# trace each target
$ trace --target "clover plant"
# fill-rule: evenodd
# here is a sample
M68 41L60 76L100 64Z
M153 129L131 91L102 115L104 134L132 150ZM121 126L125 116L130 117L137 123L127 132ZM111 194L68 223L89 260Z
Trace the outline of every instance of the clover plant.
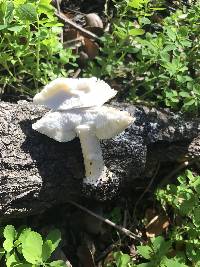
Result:
M13 225L7 225L2 232L2 248L0 248L0 265L2 266L3 263L5 263L7 267L41 267L39 266L48 267L67 267L67 265L64 261L60 260L51 261L50 259L52 254L58 246L61 240L61 236L60 231L56 229L51 231L46 238L42 238L40 234L34 231L29 228L22 228L21 230L17 231Z
M30 93L34 88L38 88L40 85L45 84L50 80L62 75L67 76L68 71L66 67L69 63L74 65L75 57L70 49L64 49L60 39L60 35L63 25L59 22L54 14L55 10L51 4L51 0L28 0L0 0L0 75L0 79L1 91L9 87L20 88L22 92L27 91Z

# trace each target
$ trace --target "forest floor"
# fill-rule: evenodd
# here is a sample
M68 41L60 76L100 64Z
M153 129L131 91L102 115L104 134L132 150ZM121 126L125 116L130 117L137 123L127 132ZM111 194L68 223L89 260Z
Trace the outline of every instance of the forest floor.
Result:
M170 182L188 167L181 162L172 162L174 163L157 164L150 178L144 177L139 184L134 183L127 189L122 192L121 197L105 203L91 202L88 200L84 200L81 206L71 203L53 208L43 214L38 215L16 220L15 225L19 225L26 224L37 230L44 235L51 229L55 227L61 230L62 234L62 239L61 248L57 250L55 257L61 259L69 261L73 267L102 267L118 267L135 266L127 263L118 263L114 252L118 252L129 255L136 263L140 262L140 257L137 251L137 246L148 244L150 239L161 235L167 237L174 222L174 215L171 208L167 211L163 210L160 203L155 197L155 191L164 178ZM53 1L58 11L58 17L65 22L62 40L65 47L71 47L73 51L79 55L78 64L78 68L72 77L79 77L86 65L97 56L101 56L101 43L100 39L104 33L110 31L111 23L115 11L114 6L103 0L63 0L60 6L59 1ZM119 100L125 100L128 94L127 85L123 86L123 77L108 80L110 85L119 91ZM1 99L15 101L26 97L19 95L5 94ZM199 173L199 164L191 166L194 173ZM175 8L173 1L169 1L169 8ZM106 218L114 223L112 227L109 222L102 222ZM60 11L66 16L66 22L60 14ZM105 10L109 12L109 16L105 14ZM130 55L129 60L134 60ZM92 216L90 210L94 213ZM30 96L27 100L31 100Z

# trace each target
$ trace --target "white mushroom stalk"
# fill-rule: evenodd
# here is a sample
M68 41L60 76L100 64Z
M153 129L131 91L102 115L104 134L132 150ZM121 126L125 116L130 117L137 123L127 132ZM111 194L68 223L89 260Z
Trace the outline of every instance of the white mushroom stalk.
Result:
M33 99L34 103L44 105L52 110L39 120L33 124L33 129L54 139L60 142L67 142L73 139L77 136L79 137L81 144L85 167L85 176L84 183L97 186L99 182L103 182L112 178L112 173L105 167L99 140L112 138L121 132L131 124L134 120L127 111L122 111L109 107L103 106L104 103L116 95L116 91L110 88L108 84L93 77L94 78L72 79L60 78L55 80L49 84L38 94Z
M108 179L107 172L106 174L107 169L104 164L103 158L102 154L99 140L96 136L94 132L93 126L87 125L81 125L76 128L76 130L77 134L80 139L82 150L83 155L84 159L85 171L86 178L85 179L85 183L91 183L95 185L97 184L99 180L103 181Z

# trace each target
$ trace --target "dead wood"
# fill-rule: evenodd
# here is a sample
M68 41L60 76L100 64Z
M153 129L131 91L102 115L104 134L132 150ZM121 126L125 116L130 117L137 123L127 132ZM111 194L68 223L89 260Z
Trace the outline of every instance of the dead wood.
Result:
M31 103L25 101L21 101L17 104L5 102L0 102L0 217L24 215L32 213L39 213L56 204L63 203L70 201L76 201L82 197L82 182L84 175L84 168L81 150L79 140L77 139L67 143L59 143L47 137L32 130L31 124L45 114L46 110ZM120 135L113 139L101 142L106 165L109 169L116 174L117 179L116 183L118 187L120 180L126 185L126 181L142 177L145 173L149 161L158 160L156 156L162 154L162 151L170 151L170 155L175 154L173 160L178 160L179 157L199 157L199 147L198 136L200 133L200 119L186 119L181 116L169 112L123 104L113 104L113 106L117 106L122 109L127 109L132 115L136 117L136 122ZM115 189L107 198L113 197L117 194ZM177 147L180 148L181 153L174 153L178 151ZM95 192L91 197L96 198ZM166 152L166 159L168 160Z

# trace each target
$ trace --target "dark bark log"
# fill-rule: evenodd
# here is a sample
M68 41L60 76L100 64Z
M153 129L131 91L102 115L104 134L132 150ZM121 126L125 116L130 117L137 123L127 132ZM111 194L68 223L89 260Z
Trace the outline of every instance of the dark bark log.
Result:
M78 200L82 195L82 183L84 175L84 168L81 150L78 138L68 143L59 143L47 137L32 130L32 123L45 114L46 110L40 107L36 107L31 103L25 101L21 101L17 104L13 104L4 102L0 102L0 217L21 215L41 212L55 204L64 203L69 200ZM173 157L177 158L181 156L199 157L198 136L200 132L200 119L186 120L180 115L158 110L113 103L113 106L117 106L122 109L127 109L132 115L136 117L136 122L125 131L115 138L101 143L106 165L115 174L117 178L115 182L116 188L119 180L125 182L129 180L141 177L145 172L145 167L148 160L148 154L156 158L159 153L163 155L163 151L166 151L175 145L176 148L169 152L172 154L180 148L180 153ZM109 198L115 195L117 192L110 187L111 193L103 198ZM192 147L190 154L188 151L188 146ZM91 197L97 197L95 191ZM194 142L190 145L194 138L196 138ZM194 148L194 143L198 145Z

